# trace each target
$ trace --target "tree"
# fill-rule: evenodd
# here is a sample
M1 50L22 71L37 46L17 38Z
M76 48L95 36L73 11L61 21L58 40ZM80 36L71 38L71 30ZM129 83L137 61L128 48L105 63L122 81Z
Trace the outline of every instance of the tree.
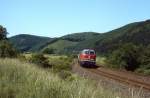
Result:
M131 43L129 43L124 45L123 45L118 49L113 52L110 58L111 59L110 61L116 66L114 67L124 68L128 70L134 71L135 69L139 67L140 63L139 58L141 54L139 53L141 53L141 49L140 46L137 46Z
M12 57L10 58L14 57L17 57L17 52L15 48L13 48L13 47L7 40L4 40L0 41L0 57L4 58L7 57Z
M139 60L140 60L141 63L141 67L144 67L150 69L150 45L146 46L148 47L144 47L144 50L141 55Z
M17 52L15 48L13 48L12 43L11 45L7 39L7 33L8 35L7 29L0 25L0 57L4 58L7 57L17 57Z
M5 40L7 37L7 33L8 35L7 29L0 25L0 40Z

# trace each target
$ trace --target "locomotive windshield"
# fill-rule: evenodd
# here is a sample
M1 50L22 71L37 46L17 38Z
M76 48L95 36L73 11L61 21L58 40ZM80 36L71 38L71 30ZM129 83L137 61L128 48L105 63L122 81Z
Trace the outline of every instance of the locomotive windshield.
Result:
M82 52L83 54L87 54L94 55L95 53L95 51L93 50L83 50Z
M94 55L96 53L92 50L90 50L90 55Z

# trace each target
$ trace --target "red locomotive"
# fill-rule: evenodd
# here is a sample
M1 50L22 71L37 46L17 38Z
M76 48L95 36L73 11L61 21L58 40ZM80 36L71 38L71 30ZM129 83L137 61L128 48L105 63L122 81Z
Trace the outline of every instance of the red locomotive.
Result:
M93 65L93 67L96 63L96 54L94 50L92 49L86 49L82 50L78 56L78 61L82 67L84 64L86 66Z

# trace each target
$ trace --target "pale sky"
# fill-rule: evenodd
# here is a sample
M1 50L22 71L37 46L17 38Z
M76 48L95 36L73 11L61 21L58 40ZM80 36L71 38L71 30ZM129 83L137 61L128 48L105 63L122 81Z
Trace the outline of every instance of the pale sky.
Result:
M53 37L57 37L62 36L68 34L79 32L85 32L90 31L102 33L105 32L112 30L132 22L143 21L149 19L150 19L150 0L0 0L0 13L1 11L0 20L0 25L2 25L7 28L8 33L9 31L9 36L11 36L19 34L30 34L42 36Z

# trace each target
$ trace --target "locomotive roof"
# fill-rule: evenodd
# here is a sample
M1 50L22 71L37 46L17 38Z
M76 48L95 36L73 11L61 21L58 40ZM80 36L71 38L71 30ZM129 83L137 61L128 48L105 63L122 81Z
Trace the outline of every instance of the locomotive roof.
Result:
M81 51L88 51L92 50L95 51L92 49L84 49Z

